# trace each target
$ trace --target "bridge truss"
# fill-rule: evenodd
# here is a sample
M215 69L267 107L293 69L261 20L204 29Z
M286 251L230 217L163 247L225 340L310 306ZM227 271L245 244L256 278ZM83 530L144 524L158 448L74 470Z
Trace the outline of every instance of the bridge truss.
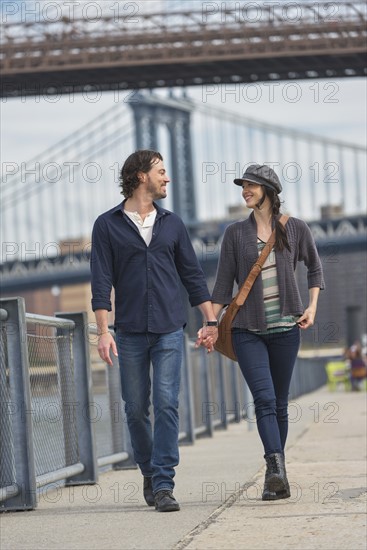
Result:
M91 86L101 90L185 86L218 83L361 76L366 75L366 1L357 2L277 3L249 3L249 8L226 8L224 3L203 3L203 10L166 13L117 13L80 17L59 13L54 17L41 17L35 21L15 21L9 16L3 25L0 61L2 76L0 95L4 97L48 93L63 94L82 91Z

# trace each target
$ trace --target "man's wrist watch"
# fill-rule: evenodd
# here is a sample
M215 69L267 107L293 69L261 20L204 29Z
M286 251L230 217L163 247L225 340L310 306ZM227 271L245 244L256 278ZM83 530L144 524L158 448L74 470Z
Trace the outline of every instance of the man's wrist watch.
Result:
M206 321L204 324L204 326L213 327L218 327L218 321Z

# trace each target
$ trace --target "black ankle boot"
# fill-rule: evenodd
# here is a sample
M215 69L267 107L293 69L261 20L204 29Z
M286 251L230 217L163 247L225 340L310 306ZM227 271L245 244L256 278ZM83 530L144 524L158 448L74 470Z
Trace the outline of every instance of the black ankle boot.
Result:
M289 498L290 496L290 490L285 467L284 455L281 453L274 453L264 457L267 465L265 476L264 488L262 496L262 500L275 500Z

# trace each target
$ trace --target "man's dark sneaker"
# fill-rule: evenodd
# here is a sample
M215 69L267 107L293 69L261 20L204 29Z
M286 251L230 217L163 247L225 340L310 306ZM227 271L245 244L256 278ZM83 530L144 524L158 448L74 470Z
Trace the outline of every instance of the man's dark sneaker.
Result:
M160 512L166 512L179 511L180 509L179 503L175 499L171 491L167 490L159 490L155 495L155 509Z
M152 478L150 477L145 477L144 475L143 488L143 492L144 498L148 506L153 506L155 505L155 501L153 493L152 484Z

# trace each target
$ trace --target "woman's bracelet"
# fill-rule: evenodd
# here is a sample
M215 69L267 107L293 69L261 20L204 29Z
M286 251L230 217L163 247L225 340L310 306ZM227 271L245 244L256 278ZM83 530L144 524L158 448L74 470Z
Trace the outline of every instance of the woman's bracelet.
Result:
M102 332L96 335L99 337L100 337L105 334L107 334L111 331L107 330L109 331L107 331Z

